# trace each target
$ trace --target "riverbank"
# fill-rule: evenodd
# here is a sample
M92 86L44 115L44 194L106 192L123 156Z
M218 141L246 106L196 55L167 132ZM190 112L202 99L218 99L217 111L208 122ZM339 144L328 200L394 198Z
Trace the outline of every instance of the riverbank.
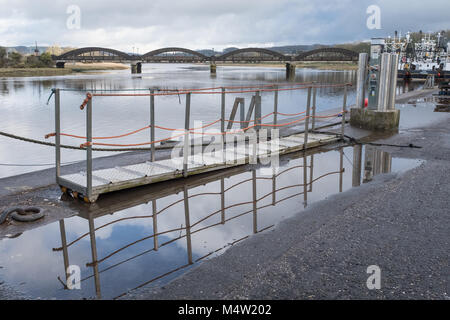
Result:
M0 77L27 77L50 76L59 76L71 74L72 70L68 69L48 68L0 68Z
M357 70L358 68L357 62L298 62L294 63L297 69L309 68L313 69L326 70ZM276 63L270 62L268 63L217 63L217 66L234 66L255 67L280 68L285 68L285 63Z
M66 63L64 69L66 69L70 70L74 72L100 71L111 70L123 70L131 68L127 65L119 63L112 63L108 62L98 63L82 63L76 62L78 63Z
M64 68L0 68L0 77L28 77L51 76L59 76L77 73L96 71L117 70L124 70L130 68L126 65L118 63L67 63Z

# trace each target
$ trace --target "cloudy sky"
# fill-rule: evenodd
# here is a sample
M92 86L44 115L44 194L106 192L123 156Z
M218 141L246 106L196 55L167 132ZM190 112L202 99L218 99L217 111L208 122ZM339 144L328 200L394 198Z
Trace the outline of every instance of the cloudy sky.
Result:
M54 45L79 47L88 46L101 46L131 52L133 47L138 48L140 53L167 46L175 46L197 49L215 48L215 50L230 46L244 47L255 46L262 47L278 45L323 43L328 44L361 40L392 34L396 30L403 32L410 30L437 31L443 29L450 29L450 0L375 0L361 1L340 0L336 1L326 0L149 0L120 1L112 0L0 0L0 46L33 45L36 40L39 45ZM380 9L381 29L369 29L366 24L369 14L365 13L370 5L377 5ZM77 20L70 9L75 5L80 9L80 19ZM81 24L76 28L78 20Z

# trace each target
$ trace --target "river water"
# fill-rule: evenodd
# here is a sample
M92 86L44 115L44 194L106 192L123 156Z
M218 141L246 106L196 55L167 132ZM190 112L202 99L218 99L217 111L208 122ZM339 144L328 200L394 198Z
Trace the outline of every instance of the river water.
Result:
M55 77L15 78L0 79L0 91L1 131L39 140L44 140L45 135L54 131L54 98L46 105L52 88L73 89L82 91L62 91L61 96L61 127L63 132L85 136L85 112L78 109L87 91L94 89L118 90L151 88L172 89L189 89L228 86L251 86L263 84L286 83L284 68L232 67L218 67L217 76L211 76L208 66L181 64L145 64L141 75L131 75L129 70L114 71L91 74L83 74ZM93 101L93 136L108 136L121 134L147 126L149 122L149 96L145 97L95 97ZM50 167L44 165L54 163L54 155L53 148L14 140L0 136L0 178ZM184 96L162 96L155 99L156 125L173 128L184 128ZM191 123L198 121L209 122L220 118L220 95L193 95L191 101ZM314 81L331 84L351 82L356 83L356 71L322 71L305 69L297 72L296 78L290 81L298 83ZM279 112L296 113L304 110L306 103L306 90L279 92ZM319 110L332 109L342 105L342 88L323 88L318 91L317 105ZM112 143L137 143L149 141L149 129ZM262 93L262 115L273 112L273 92ZM62 162L76 161L85 159L85 153L81 151L63 150ZM253 93L227 95L226 114L230 113L235 97L245 97L247 108ZM62 137L62 143L79 146L83 141ZM156 130L156 139L171 136L167 131ZM355 87L349 89L348 104L354 103ZM94 153L94 157L103 156L107 154ZM143 93L136 90L125 93ZM37 166L22 166L32 163ZM19 166L7 166L8 164L23 165ZM54 142L53 138L45 141Z

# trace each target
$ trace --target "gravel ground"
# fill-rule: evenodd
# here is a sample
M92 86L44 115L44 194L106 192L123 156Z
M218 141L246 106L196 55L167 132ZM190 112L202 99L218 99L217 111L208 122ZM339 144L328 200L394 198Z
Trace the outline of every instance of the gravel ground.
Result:
M222 255L199 265L186 274L159 289L143 288L128 294L124 299L450 299L449 275L450 225L450 120L445 120L431 127L408 130L384 141L393 144L414 144L424 147L420 149L390 147L385 149L397 157L418 158L427 160L418 167L403 174L390 174L377 176L372 182L317 203L293 218L282 222L272 231L256 235L228 250ZM369 290L366 285L369 265L378 265L381 270L381 289Z

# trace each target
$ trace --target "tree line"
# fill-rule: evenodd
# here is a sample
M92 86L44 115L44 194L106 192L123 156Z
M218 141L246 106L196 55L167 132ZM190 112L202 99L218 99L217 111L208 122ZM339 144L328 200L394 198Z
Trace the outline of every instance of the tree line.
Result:
M50 53L46 52L40 55L41 56L29 55L25 56L17 52L13 51L8 54L5 48L0 47L0 68L37 68L52 67L54 64Z

